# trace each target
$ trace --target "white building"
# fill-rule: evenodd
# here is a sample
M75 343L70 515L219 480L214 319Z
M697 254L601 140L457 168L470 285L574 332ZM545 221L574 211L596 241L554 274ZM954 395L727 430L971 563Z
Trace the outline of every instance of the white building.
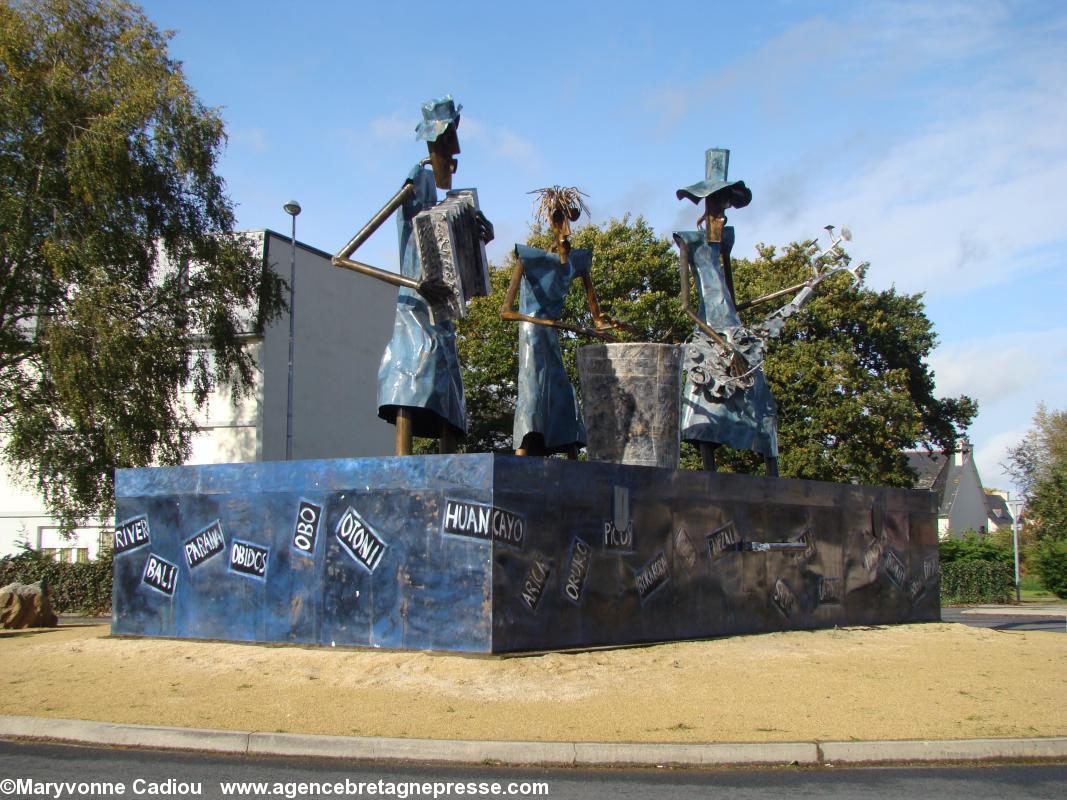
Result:
M973 445L964 438L952 454L934 454L922 452L908 452L909 463L918 475L915 488L936 492L939 501L938 524L939 539L960 538L970 531L983 535L1004 527L1010 528L1013 520L1002 498L986 493L973 458Z
M297 241L296 250L293 421L293 459L382 456L394 453L394 428L377 417L377 369L392 330L396 303L396 287L331 266L329 254ZM202 430L194 441L189 464L285 460L288 381L289 315L283 312L259 337L249 326L246 339L259 367L255 392L235 406L226 392L216 392L196 418ZM13 485L0 468L0 556L15 553L25 545L70 561L93 559L112 528L110 520L101 521L79 529L73 539L61 538L56 521L47 514L40 498ZM264 263L288 281L292 254L290 238L267 230L248 233L262 248Z

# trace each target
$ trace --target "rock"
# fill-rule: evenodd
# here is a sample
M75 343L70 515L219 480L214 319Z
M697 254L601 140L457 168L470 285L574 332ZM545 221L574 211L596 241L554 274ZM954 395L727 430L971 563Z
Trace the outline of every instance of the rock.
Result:
M58 619L51 607L47 586L43 580L32 584L12 583L0 589L0 627L7 629L39 627L57 627Z

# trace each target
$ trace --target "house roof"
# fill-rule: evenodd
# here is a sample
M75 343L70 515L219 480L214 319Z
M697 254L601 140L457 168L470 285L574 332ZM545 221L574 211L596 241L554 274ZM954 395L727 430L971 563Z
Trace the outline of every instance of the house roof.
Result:
M955 459L942 453L929 453L925 451L910 451L906 453L911 467L917 474L915 488L936 492L939 498L939 516L948 516L959 489L963 473L964 465L956 465Z
M941 486L934 487L941 475L945 464L948 460L944 454L921 451L912 451L906 453L910 467L915 471L918 476L915 483L915 488L933 491L939 491Z
M986 494L985 496L987 511L989 519L995 522L998 527L1005 525L1011 525L1014 521L1011 513L1004 498L997 494Z
M939 499L939 516L948 516L959 490L965 465L956 465L956 459L941 453L929 453L925 451L908 451L906 455L910 466L916 474L915 488L936 492ZM1012 525L1013 518L1004 498L996 494L984 494L987 517L999 527Z

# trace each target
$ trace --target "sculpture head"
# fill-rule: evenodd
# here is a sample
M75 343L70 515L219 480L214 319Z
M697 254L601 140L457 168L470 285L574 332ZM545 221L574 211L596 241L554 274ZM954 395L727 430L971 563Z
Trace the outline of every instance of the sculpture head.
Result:
M538 220L549 224L555 234L555 248L560 258L561 263L565 263L571 248L570 240L571 228L570 223L577 221L583 211L589 213L583 199L584 195L577 187L566 187L554 186L533 191L538 197L535 206L535 214Z
M460 153L460 149L457 130L460 118L461 105L455 103L450 95L425 102L422 107L423 120L416 128L417 140L426 141L436 186L442 190L452 189L452 177L459 164L454 156Z
M725 209L730 208L743 208L751 202L753 192L745 186L743 181L728 181L729 149L713 148L706 151L706 177L703 181L677 190L676 195L678 199L687 199L694 203L704 200L705 212L697 221L707 223L710 236L712 231L712 222L722 220L716 224L720 231L725 220Z

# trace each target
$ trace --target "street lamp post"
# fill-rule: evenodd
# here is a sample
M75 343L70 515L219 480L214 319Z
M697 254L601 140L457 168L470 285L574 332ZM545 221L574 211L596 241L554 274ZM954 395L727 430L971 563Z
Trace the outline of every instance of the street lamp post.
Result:
M295 314L295 263L296 253L295 240L296 218L301 212L301 206L294 200L290 200L283 207L286 213L290 214L292 218L291 235L291 263L289 287L289 332L287 400L286 437L286 460L292 460L293 404L294 370Z
M1022 511L1023 502L1019 500L1007 501L1012 513L1012 524L1014 560L1016 599L1017 603L1021 603L1021 586L1020 567L1019 544L1019 518Z

